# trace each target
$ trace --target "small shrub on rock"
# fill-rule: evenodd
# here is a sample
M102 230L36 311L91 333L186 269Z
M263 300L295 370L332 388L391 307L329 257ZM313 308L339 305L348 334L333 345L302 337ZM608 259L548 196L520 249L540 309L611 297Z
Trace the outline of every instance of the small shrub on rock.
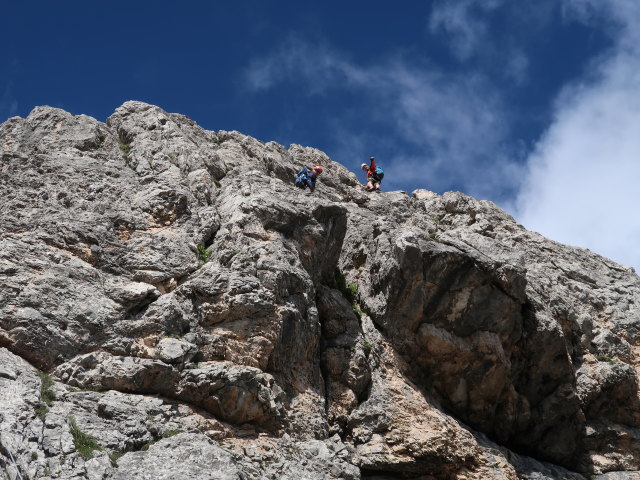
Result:
M96 438L88 434L81 431L77 425L76 419L72 416L69 417L70 428L70 432L73 438L75 448L78 453L86 460L93 458L93 452L96 450L103 450L103 447L98 442Z

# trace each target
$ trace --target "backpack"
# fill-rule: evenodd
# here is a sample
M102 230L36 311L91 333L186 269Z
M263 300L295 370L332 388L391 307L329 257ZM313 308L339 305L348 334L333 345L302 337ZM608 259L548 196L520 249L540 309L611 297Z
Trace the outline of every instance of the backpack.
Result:
M296 187L304 189L307 185L308 175L307 177L308 172L306 168L304 168L298 172L295 181L295 185Z
M382 180L384 176L384 172L382 168L380 167L376 167L376 173L373 174L372 177L373 180L378 182L382 181Z

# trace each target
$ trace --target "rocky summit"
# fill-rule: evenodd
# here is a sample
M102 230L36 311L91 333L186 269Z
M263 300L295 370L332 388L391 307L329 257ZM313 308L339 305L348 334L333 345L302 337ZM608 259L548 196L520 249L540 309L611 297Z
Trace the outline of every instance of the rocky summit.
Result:
M314 148L264 143L236 132L205 130L188 118L141 102L125 102L106 122L48 107L38 107L26 118L10 118L0 128L0 479L376 479L536 479L640 480L640 279L633 270L583 249L562 245L527 230L492 203L451 191L440 196L429 191L366 193L355 174ZM293 187L298 169L323 165L315 193Z

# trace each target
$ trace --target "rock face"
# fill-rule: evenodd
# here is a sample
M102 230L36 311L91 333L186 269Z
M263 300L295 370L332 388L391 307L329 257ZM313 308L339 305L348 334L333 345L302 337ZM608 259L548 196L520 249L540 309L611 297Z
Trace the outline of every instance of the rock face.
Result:
M583 249L561 245L525 229L494 205L452 191L441 196L425 190L366 194L355 175L314 148L263 143L236 132L206 131L187 118L141 102L126 102L104 123L49 107L38 107L25 119L11 118L0 127L0 479L54 478L315 479L631 479L640 476L640 400L638 391L640 340L640 278L631 270ZM302 166L325 166L315 194L293 188L292 177Z

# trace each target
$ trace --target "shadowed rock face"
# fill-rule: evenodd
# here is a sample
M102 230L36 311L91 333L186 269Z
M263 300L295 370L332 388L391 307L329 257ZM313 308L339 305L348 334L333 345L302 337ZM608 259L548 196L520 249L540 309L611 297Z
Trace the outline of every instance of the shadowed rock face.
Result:
M525 229L491 203L450 191L441 196L425 190L368 195L354 174L313 148L263 143L235 132L206 132L188 118L139 102L126 102L105 123L48 107L38 107L25 119L14 117L0 126L0 469L0 478L73 478L84 473L91 478L211 478L212 469L221 472L216 478L361 478L484 479L631 478L640 467L640 411L637 360L640 344L640 280L633 271L584 250L557 244ZM319 164L326 168L313 195L293 187L292 178L300 168ZM98 446L87 454L77 430L91 435Z

